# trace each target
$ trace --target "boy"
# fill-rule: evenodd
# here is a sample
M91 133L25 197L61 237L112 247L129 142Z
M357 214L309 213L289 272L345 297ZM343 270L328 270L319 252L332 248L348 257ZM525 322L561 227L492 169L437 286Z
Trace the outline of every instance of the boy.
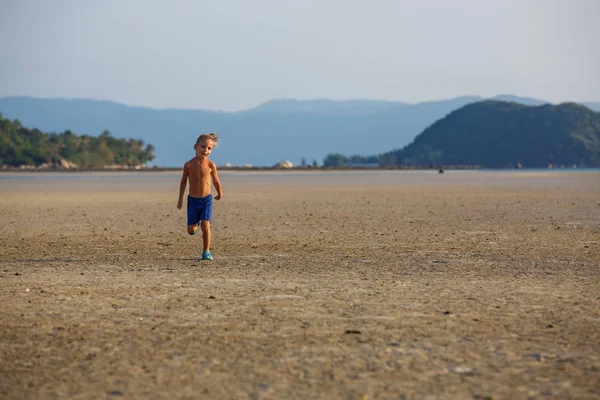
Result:
M183 198L188 178L189 178L189 188L187 210L187 216L188 234L192 235L196 233L199 223L203 234L203 247L202 260L213 260L210 250L211 233L210 228L210 223L212 219L212 211L211 178L217 193L215 200L221 200L223 193L220 182L218 177L216 165L208 159L213 149L217 145L218 137L214 132L207 134L203 134L199 136L194 147L196 154L194 158L185 163L183 170L183 174L180 185L179 199L176 207L181 210L183 203Z

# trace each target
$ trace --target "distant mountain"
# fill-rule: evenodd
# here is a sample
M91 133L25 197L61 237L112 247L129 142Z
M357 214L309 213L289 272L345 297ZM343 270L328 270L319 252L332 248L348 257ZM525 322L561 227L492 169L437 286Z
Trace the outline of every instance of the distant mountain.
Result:
M574 165L600 167L600 113L595 112L584 106L573 103L533 106L497 101L483 101L464 106L436 122L419 134L412 143L402 149L382 154L378 159L385 165L478 165L489 168L513 167L519 162L523 167L546 168L549 164L570 166Z
M512 102L521 104L526 105L535 105L533 106L547 104L549 103L546 101L533 98L525 97L510 95L497 95L489 100L494 100L508 102ZM484 99L479 99L482 100Z
M410 104L401 102L370 100L353 100L337 101L325 99L306 100L286 99L281 99L277 100L272 100L249 110L250 113L267 113L290 114L314 114L344 116L363 116L390 109L403 106L409 106Z
M217 164L222 164L270 166L282 160L290 160L297 165L303 158L310 163L314 160L321 162L328 153L361 154L378 154L407 145L425 128L457 108L483 99L474 95L453 99L412 104L388 101L364 100L335 101L331 100L274 100L245 111L235 112L219 112L207 110L158 109L128 106L114 102L76 99L46 99L27 97L12 97L0 98L0 111L6 118L17 119L26 126L49 132L63 132L68 129L81 134L98 135L107 129L115 138L135 138L154 145L156 154L155 165L177 167L193 155L193 144L199 134L210 131L219 132L223 140L211 156Z

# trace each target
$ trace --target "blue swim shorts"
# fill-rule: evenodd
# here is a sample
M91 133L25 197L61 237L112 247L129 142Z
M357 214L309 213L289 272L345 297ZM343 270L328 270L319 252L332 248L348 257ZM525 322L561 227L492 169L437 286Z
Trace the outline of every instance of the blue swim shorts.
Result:
M212 221L212 195L210 194L201 198L196 198L189 195L188 194L187 214L187 225L197 225L201 221L205 220Z

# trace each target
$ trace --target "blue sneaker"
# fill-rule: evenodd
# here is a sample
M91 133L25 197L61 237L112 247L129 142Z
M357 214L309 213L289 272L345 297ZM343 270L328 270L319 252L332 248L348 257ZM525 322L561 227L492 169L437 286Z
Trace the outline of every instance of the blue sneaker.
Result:
M204 251L202 254L202 260L213 260L213 258L210 252L208 251Z

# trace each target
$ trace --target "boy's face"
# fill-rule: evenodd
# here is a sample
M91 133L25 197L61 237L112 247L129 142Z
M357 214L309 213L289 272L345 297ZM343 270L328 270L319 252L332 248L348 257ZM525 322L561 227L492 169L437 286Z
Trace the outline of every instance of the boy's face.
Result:
M196 155L199 159L203 159L208 158L211 153L214 146L214 144L212 140L208 138L202 138L199 143L194 145L194 149L196 150Z

